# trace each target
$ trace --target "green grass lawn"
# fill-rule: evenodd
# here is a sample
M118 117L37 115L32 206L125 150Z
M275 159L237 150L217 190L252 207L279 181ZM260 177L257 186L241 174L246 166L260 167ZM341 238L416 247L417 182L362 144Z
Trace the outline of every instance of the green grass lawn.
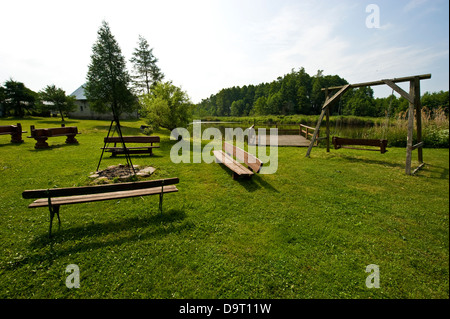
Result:
M164 214L158 213L158 196L64 206L61 207L62 228L54 227L54 238L48 239L48 208L27 209L30 200L21 199L22 190L88 185L90 173L96 169L110 121L69 120L65 124L77 126L82 134L77 137L80 145L65 145L63 137L49 138L50 150L34 150L34 140L24 137L25 142L19 145L10 144L10 135L0 135L0 298L317 298L449 298L449 149L424 149L425 167L415 176L405 176L405 148L390 148L386 154L353 150L333 150L328 154L324 148L314 148L310 158L305 158L306 148L279 147L277 174L255 176L250 180L233 181L229 170L220 164L172 163L169 154L174 141L170 141L168 131L156 131L161 137L161 148L154 150L154 156L133 156L133 164L154 166L156 170L150 179L180 177L179 192L164 196ZM0 120L0 125L22 123L24 131L34 124L38 128L61 126L58 118L27 118L22 120ZM71 264L79 265L81 282L79 289L67 289L65 268ZM380 270L380 289L366 288L366 265L377 264ZM124 135L140 134L141 121L122 121ZM107 155L103 158L101 168L125 162L124 157L111 158Z

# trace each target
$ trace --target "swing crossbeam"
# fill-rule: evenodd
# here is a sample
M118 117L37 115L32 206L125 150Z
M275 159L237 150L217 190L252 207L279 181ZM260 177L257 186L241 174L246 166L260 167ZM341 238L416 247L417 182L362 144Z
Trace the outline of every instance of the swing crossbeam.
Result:
M341 148L361 150L374 151L380 151L382 155L387 152L387 140L383 139L356 139L344 138L333 136L332 141L335 149L339 149ZM356 148L351 146L364 146L377 147L375 148Z

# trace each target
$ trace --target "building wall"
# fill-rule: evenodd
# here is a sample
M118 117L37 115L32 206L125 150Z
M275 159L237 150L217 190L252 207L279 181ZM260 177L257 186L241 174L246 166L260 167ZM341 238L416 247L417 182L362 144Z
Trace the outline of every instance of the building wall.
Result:
M75 100L76 109L74 112L70 112L69 115L70 118L79 119L86 119L107 120L112 120L112 113L98 113L91 110L87 101L85 100ZM137 112L131 114L125 113L120 116L120 119L138 119Z

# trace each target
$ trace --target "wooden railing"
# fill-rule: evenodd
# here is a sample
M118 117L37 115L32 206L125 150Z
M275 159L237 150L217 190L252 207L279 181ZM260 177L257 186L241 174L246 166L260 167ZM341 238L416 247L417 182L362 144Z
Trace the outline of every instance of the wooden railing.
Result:
M301 124L300 125L300 135L303 136L303 134L305 138L308 139L314 135L315 128ZM320 129L317 134L317 138L315 144L317 145L319 138Z

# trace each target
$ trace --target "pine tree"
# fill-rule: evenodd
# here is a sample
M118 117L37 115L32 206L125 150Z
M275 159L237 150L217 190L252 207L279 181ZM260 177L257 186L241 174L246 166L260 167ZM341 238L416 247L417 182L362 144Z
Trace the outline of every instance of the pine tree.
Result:
M132 77L134 82L135 89L140 93L144 93L149 94L152 87L158 82L162 81L164 75L156 64L159 60L153 56L153 49L150 49L147 40L143 37L139 35L139 41L138 46L133 53L133 57L129 61L133 63L133 68L135 73Z
M98 33L98 37L96 42L93 46L93 52L91 56L91 62L89 66L85 88L86 97L90 102L92 109L100 113L104 113L112 110L118 117L125 112L130 113L135 110L137 102L129 87L131 79L126 69L126 61L117 42L111 32L108 23L103 21Z

